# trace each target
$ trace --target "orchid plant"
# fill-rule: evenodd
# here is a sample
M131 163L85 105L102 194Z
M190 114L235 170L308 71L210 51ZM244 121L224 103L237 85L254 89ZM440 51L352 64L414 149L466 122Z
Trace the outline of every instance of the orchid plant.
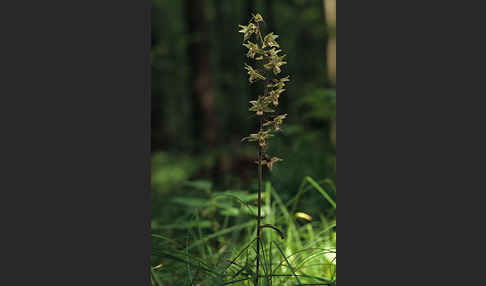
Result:
M254 142L258 142L258 158L255 162L258 166L258 204L256 250L256 272L255 285L258 285L261 239L261 229L268 227L280 231L273 226L269 225L261 225L262 166L267 166L271 172L274 164L283 160L277 157L268 155L267 152L269 138L273 137L275 132L281 131L281 127L283 120L287 118L287 114L278 114L276 109L279 104L279 98L285 90L286 83L290 81L289 76L280 76L282 71L281 67L287 63L284 59L286 55L280 55L281 51L277 40L279 36L271 32L264 36L262 31L264 24L263 17L258 13L253 15L247 26L239 25L241 34L243 32L243 46L249 50L245 56L253 62L253 66L249 64L245 64L245 68L249 76L248 80L250 85L263 80L263 95L249 102L250 106L249 111L254 112L259 119L259 129L257 133L251 134L247 137L243 138L242 141Z

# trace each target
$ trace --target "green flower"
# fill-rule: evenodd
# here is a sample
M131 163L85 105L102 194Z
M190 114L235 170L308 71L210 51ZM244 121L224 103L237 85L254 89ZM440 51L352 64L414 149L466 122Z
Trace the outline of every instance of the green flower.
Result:
M278 56L278 53L282 51L274 48L271 49L266 51L266 56L270 58L272 58Z
M287 118L287 114L283 114L283 115L276 116L273 120L275 130L280 130L279 126L282 124L283 124L283 120Z
M269 62L263 66L269 70L273 70L273 73L276 75L280 73L281 71L280 67L283 65L287 64L287 62L282 60L284 59L286 55L280 56L278 56L278 52L280 52L280 50L276 50L273 48L274 49L268 51L267 55L269 56Z
M250 38L252 34L256 33L257 29L257 27L255 24L251 23L250 22L248 26L240 25L238 26L242 29L238 31L244 34L244 41L245 41L249 38Z
M255 15L253 15L252 20L256 23L262 22L264 21L262 16L258 13Z
M265 160L261 162L263 163L264 161L265 163L269 169L271 172L272 170L274 162L275 163L281 161L283 161L283 159L277 157L273 157L269 160Z
M278 79L273 79L273 82L267 85L267 87L272 88L282 89L286 86L285 82L289 82L290 81L289 76L286 76L286 77Z
M248 137L243 138L242 141L248 140L250 142L258 142L258 144L262 147L264 147L266 144L266 139L275 136L271 134L270 135L270 130L264 131L262 130L255 134L250 134L250 136Z
M280 161L283 161L283 159L276 157L269 158L266 154L265 157L261 162L261 165L266 165L269 169L271 172L273 168L273 164ZM253 161L257 164L259 164L259 161Z
M271 47L279 47L279 45L275 40L279 37L278 35L274 35L273 32L268 34L264 37L264 41L263 48L267 47L265 46Z
M270 130L266 130L268 131L261 131L256 134L258 139L258 144L262 147L266 146L266 139L275 136L271 134L270 135Z
M249 49L248 50L247 57L253 59L257 53L259 54L263 54L263 50L259 48L258 44L256 44L250 41L249 41L245 44L242 45Z
M273 125L273 129L274 127L275 131L277 131L281 130L280 125L283 124L283 120L287 117L287 114L282 114L284 115L279 115L274 118L273 120L265 122L263 125L264 127L266 126Z
M271 98L267 97L264 97L266 98L260 96L257 100L254 100L250 101L251 106L252 105L249 109L249 111L257 112L255 113L259 116L263 115L264 112L275 112L274 110L268 107L268 106L270 103Z
M278 106L278 101L280 94L284 92L286 90L282 88L277 88L279 89L272 90L269 92L269 96L271 99L274 106Z
M257 80L266 80L266 78L265 77L261 75L250 66L247 64L245 64L245 68L250 76L249 78L249 82L252 83L256 81Z

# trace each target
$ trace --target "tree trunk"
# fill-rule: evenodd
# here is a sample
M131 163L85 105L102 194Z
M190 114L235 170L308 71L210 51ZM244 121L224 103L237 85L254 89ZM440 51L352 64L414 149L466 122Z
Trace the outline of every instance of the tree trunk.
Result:
M324 19L327 31L328 38L326 44L326 61L329 79L330 79L332 87L336 87L336 0L323 0Z
M326 61L328 77L330 84L331 88L336 88L336 0L323 0L323 7L325 26L326 24L328 38L327 38L325 50L326 56ZM337 123L336 118L332 118L330 124L331 124L330 135L331 140L332 144L336 146L336 135Z
M185 0L185 9L189 35L190 35L190 42L188 46L188 51L189 61L191 68L191 79L194 125L194 134L196 142L211 146L216 144L218 124L214 106L213 85L211 75L208 36L208 26L205 11L205 0ZM200 144L196 147L200 149Z

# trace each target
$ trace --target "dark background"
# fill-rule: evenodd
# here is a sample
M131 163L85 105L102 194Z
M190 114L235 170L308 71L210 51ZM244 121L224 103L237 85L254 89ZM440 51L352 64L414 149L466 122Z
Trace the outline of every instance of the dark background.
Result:
M0 261L2 265L0 285L150 285L150 146L150 1L84 1L75 3L49 0L45 1L0 1L0 33L2 37L0 48L0 127L2 133L0 143L0 166L3 171L0 177Z

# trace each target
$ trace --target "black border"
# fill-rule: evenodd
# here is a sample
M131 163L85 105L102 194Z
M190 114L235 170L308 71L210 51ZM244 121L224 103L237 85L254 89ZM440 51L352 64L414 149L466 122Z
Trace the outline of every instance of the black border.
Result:
M2 265L0 285L150 285L150 262L151 246L150 223L151 210L150 191L150 98L151 86L150 53L151 1L1 1L0 6L0 33L2 37L0 48L0 130L0 167L3 171L0 181L0 261Z

